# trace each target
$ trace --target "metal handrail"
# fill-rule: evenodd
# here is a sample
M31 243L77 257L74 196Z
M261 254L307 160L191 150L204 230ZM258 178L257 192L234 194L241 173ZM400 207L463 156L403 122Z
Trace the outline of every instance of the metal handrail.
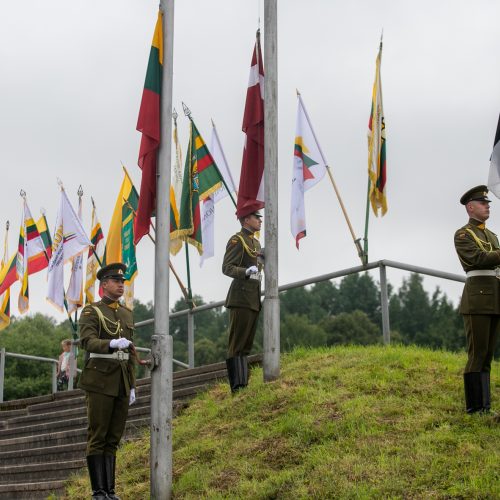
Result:
M279 286L278 288L279 292L301 287L320 282L329 280L383 267L388 267L445 279L461 282L465 282L465 277L457 274L439 271L428 268L402 263L390 260L381 260L378 261L325 274ZM196 314L208 310L224 306L226 300L221 300L216 302L212 302L199 306L170 313L169 318L176 318L192 314ZM155 322L153 318L135 323L134 327L140 327L149 325ZM260 293L265 296L265 289Z
M392 268L458 282L465 282L466 276L384 259L363 265L356 266L298 281L279 286L279 292L301 287L370 270L379 269L380 275L381 306L382 320L382 330L384 344L390 344L390 328L388 304L388 291L386 275L386 268ZM189 365L173 358L173 363L184 368L194 368L194 314L224 306L225 301L221 300L192 308L170 313L169 318L188 317L188 355ZM0 358L0 402L3 402L3 388L5 361L5 357L8 356L54 363L52 378L52 390L56 393L56 370L57 360L13 353L7 353L2 348ZM147 326L154 323L154 318L136 322L135 327ZM150 353L152 349L136 347L137 351ZM72 344L78 344L80 340L75 340ZM264 290L261 295L266 295Z
M5 359L8 357L27 360L35 361L52 363L52 371L51 375L52 383L52 393L57 393L57 371L58 359L47 358L38 356L7 352L3 347L0 351L0 402L3 402L4 375L5 365ZM81 370L77 368L77 372L81 373Z

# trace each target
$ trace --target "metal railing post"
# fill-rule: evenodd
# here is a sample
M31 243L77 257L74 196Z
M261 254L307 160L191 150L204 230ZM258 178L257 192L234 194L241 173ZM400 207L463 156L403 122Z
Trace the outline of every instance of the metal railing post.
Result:
M68 390L73 390L74 388L74 380L75 372L77 364L77 345L72 343L71 348L71 353L69 371Z
M0 403L3 402L4 388L4 381L5 367L5 363L6 353L5 348L1 348L0 353Z
M385 345L390 345L390 330L389 313L388 296L388 292L386 270L386 266L382 262L379 264L380 278L380 283L381 305L382 321L383 341Z
M190 310L187 315L188 337L188 362L189 368L194 368L195 364L194 355L194 315Z
M57 363L53 363L52 366L52 392L53 394L57 392Z

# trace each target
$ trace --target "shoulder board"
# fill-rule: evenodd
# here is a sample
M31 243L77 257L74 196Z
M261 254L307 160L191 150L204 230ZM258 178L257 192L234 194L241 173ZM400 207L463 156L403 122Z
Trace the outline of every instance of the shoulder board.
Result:
M88 315L92 314L93 310L93 307L94 303L92 304L87 304L82 310L81 315Z
M233 245L238 243L240 241L239 236L240 233L236 233L230 238L228 244L229 244Z
M120 303L119 302L119 306L124 309L125 309L130 312L133 312L132 309L131 309L125 305Z

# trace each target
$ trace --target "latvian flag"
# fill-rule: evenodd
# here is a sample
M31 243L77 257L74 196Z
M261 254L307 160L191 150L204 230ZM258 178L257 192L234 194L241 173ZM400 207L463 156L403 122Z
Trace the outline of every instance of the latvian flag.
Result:
M260 42L260 35L258 31L255 47L252 58L242 129L246 135L242 163L237 201L237 217L240 218L264 207L264 120L264 72Z

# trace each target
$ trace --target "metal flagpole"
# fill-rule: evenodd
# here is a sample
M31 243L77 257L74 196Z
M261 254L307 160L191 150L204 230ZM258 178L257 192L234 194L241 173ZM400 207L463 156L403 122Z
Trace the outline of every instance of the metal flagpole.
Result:
M297 89L297 95L301 106L307 120L312 133L317 145L332 185L335 192L352 237L362 264L364 264L364 256L362 246L361 248L360 238L356 238L356 237L349 218L343 202L335 182L329 165L318 141L313 127L306 109L301 97L300 93Z
M364 242L363 257L364 261L363 264L367 265L368 261L368 236L369 220L369 216L370 202L369 197L371 184L371 180L369 174L368 177L367 199L366 206L365 223L364 238Z
M269 381L277 379L280 373L280 305L278 291L278 124L277 101L278 97L277 54L277 0L265 0L264 7L264 66L265 70L264 87L264 146L265 218L265 290L264 313L264 344L263 363L264 381Z
M173 65L174 5L174 0L160 0L160 9L163 14L163 72L161 94L161 141L158 156L156 206L156 236L155 253L154 334L152 338L151 353L154 365L151 375L150 474L150 498L156 500L170 499L172 494L172 411L173 375L172 371L173 349L172 338L169 334L169 271L165 263L169 261L170 221L169 217L170 203L169 197L170 189L171 165Z

